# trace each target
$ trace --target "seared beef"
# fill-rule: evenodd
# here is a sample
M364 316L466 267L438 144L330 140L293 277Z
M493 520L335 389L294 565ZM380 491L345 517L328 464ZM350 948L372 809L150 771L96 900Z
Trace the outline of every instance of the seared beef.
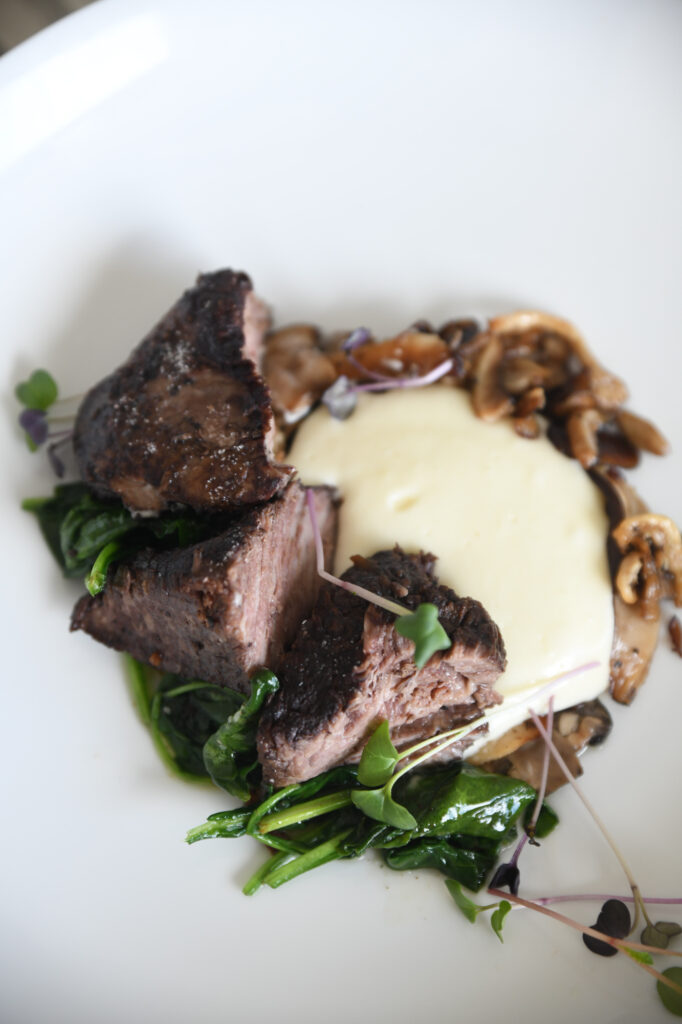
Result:
M324 582L311 619L304 623L280 670L280 688L262 715L258 737L258 749L266 780L280 786L308 779L335 765L357 760L365 741L383 718L389 721L394 742L403 746L477 717L484 708L502 700L491 688L505 666L506 656L500 632L478 601L457 597L452 590L438 584L433 574L434 556L406 554L397 547L358 561L343 578L412 609L427 601L437 606L440 620L453 643L449 651L435 653L421 670L413 661L414 644L394 631L394 616L336 586Z
M103 493L118 495L130 510L157 513L177 502L202 510L225 511L269 499L280 490L292 471L270 463L268 438L272 417L268 391L255 366L267 320L264 306L253 296L247 275L226 270L200 276L195 287L185 293L139 346L125 364L90 391L79 409L74 436L74 446L82 478Z
M303 488L293 481L282 495L268 503L243 513L225 532L188 548L162 552L144 551L117 565L103 592L95 597L84 596L75 607L71 629L82 629L104 643L169 672L247 691L249 672L264 664L277 670L284 647L291 642L303 618L310 613L319 586L312 531ZM328 564L332 560L337 528L337 500L328 488L315 488L316 508Z

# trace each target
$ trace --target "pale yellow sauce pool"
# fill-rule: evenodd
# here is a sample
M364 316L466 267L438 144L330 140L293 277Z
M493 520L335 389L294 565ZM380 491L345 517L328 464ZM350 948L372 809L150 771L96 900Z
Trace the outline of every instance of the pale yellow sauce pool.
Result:
M600 493L577 463L561 455L544 437L532 441L517 437L508 421L488 425L474 416L467 393L443 385L360 396L356 410L346 421L337 421L322 406L301 425L289 456L304 483L336 485L343 497L336 570L340 575L350 564L351 554L369 555L398 543L407 552L423 549L437 555L436 572L456 593L479 599L503 632L509 665L497 685L508 709L491 720L490 738L526 717L532 690L555 675L594 660L600 665L563 684L554 697L557 710L596 696L607 688L609 657L613 632L613 601L605 548L608 525ZM539 711L546 709L546 697L532 705Z

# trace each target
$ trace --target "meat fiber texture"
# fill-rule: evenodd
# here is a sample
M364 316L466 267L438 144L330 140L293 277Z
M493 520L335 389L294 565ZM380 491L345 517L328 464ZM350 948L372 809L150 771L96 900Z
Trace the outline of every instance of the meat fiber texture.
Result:
M398 547L358 561L342 578L412 609L427 601L437 606L440 621L453 643L449 650L435 653L421 670L414 664L414 643L396 633L394 616L343 589L325 582L311 618L304 623L280 670L280 687L262 714L257 742L265 780L279 787L308 779L334 766L358 760L366 739L384 718L389 721L393 741L399 747L475 719L487 707L502 701L492 687L506 665L506 653L499 629L478 601L459 597L449 588L439 585L433 574L434 557L426 554L406 554Z
M277 671L285 647L290 644L302 620L310 613L319 588L313 535L303 487L293 481L279 498L245 512L220 534L187 548L160 552L145 550L118 564L102 592L95 597L83 596L74 609L71 628L84 631L105 644L162 670L247 692L249 673L264 664ZM314 488L315 502L328 567L333 559L337 528L337 499L329 488Z
M104 495L117 495L131 511L158 514L175 503L199 510L225 512L267 500L280 491L293 472L289 466L273 465L270 456L272 415L268 390L258 372L262 339L269 320L264 306L254 297L250 280L245 274L225 270L200 276L195 287L187 291L129 357L126 363L91 390L83 401L75 424L74 447L82 478Z

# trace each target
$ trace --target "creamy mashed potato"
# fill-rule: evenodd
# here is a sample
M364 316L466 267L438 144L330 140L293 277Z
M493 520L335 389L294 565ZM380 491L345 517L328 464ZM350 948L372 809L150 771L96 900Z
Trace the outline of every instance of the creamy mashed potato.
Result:
M601 496L578 463L561 455L544 436L534 441L517 437L509 421L487 424L474 416L467 393L443 385L359 396L357 408L346 421L338 421L321 407L301 424L289 457L304 483L335 485L343 495L336 565L337 575L349 567L351 554L369 555L398 543L407 552L426 550L437 556L436 575L460 595L478 598L501 629L509 665L496 686L505 698L502 715L495 711L488 738L494 737L526 717L532 693L555 676L594 660L600 664L559 686L554 695L557 710L595 697L607 688L613 627L613 600L605 546L608 524ZM540 712L546 709L547 693L531 705Z

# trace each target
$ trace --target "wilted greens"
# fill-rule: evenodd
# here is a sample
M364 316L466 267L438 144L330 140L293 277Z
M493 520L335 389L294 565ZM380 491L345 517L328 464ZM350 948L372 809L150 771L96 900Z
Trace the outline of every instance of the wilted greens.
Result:
M134 517L118 500L106 501L95 496L88 486L82 483L70 483L57 486L52 497L27 499L22 504L23 509L35 515L47 544L65 576L72 578L84 577L89 591L93 596L105 586L107 568L116 559L145 547L186 546L206 537L211 529L210 524L187 509L182 514L151 518Z

